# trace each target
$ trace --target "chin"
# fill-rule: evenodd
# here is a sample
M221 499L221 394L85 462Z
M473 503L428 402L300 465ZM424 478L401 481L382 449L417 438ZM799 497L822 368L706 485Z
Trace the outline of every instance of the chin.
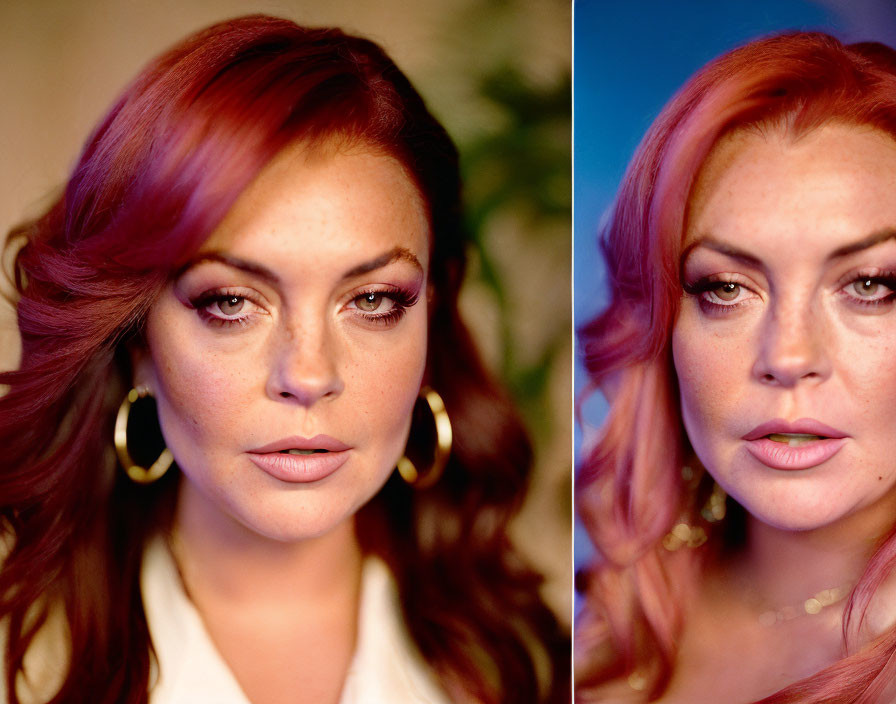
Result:
M377 487L372 487L368 497L367 492L346 494L332 487L321 492L322 487L309 491L304 487L300 489L260 492L247 496L225 498L224 502L218 504L218 514L237 530L234 539L239 540L238 533L250 538L255 536L283 543L289 543L322 538L351 522L355 514L376 492ZM226 525L222 525L221 536L230 533Z
M740 503L752 518L766 525L779 530L793 532L805 532L827 527L844 518L848 511L838 511L829 502L812 497L802 497L795 493L783 501L777 499L772 501L758 497L750 497L743 500L733 493L734 498Z
M288 512L271 511L262 515L238 516L237 520L252 533L275 542L290 543L316 539L324 537L351 521L357 509L348 511L328 511L298 510L294 509Z

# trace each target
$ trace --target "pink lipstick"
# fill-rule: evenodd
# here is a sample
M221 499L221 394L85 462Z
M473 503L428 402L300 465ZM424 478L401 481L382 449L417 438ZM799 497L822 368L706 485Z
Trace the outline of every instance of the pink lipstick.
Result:
M247 452L250 460L261 469L278 480L291 483L307 483L319 481L333 474L348 460L351 447L336 439L326 435L317 435L310 439L294 436L275 441Z
M776 419L761 424L743 436L749 452L760 462L771 468L781 470L806 470L821 464L833 457L846 443L849 435L813 419L800 419L792 422L780 419Z

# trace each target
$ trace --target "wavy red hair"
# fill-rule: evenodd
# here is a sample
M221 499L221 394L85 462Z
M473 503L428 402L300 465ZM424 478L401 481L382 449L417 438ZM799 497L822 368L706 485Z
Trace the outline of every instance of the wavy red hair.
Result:
M0 399L0 528L11 546L0 570L0 619L8 630L5 691L13 704L26 653L52 608L61 610L68 633L70 660L54 702L147 702L151 668L151 646L139 588L140 562L144 540L170 522L177 471L148 487L132 485L117 466L111 444L115 410L132 380L127 345L138 344L145 314L173 272L190 258L265 164L287 144L344 138L391 155L403 164L425 198L432 230L431 279L433 286L427 368L428 383L443 395L457 438L442 481L429 490L416 492L394 478L361 513L356 526L363 546L388 560L398 583L405 620L420 651L448 691L481 703L561 701L568 697L568 648L556 621L537 595L540 577L520 560L507 538L507 523L521 503L531 462L529 441L508 399L485 370L456 308L467 244L461 229L458 160L455 146L402 73L376 44L332 29L305 29L286 20L254 15L219 24L190 37L151 63L126 90L90 137L62 195L44 216L13 231L27 241L17 256L18 318L23 344L21 369L0 375L11 390Z
M601 684L636 673L646 678L648 700L660 697L671 676L683 617L681 605L709 550L667 552L661 541L683 514L697 520L700 503L682 475L682 467L691 452L680 418L677 384L669 344L681 294L679 261L690 195L700 168L719 139L734 130L752 127L773 127L794 138L831 121L875 127L896 138L896 51L875 42L846 45L822 33L789 33L755 41L721 56L696 73L662 110L635 153L599 239L609 274L610 302L605 310L579 330L591 387L604 389L611 405L597 440L581 461L577 481L577 507L600 556L581 581L589 609L581 630L589 651L583 658L577 689L581 701L599 696ZM892 536L880 545L847 603L842 635L849 655L828 668L763 700L763 704L842 702L875 703L896 673L896 629L860 648L859 629L874 592L896 563L896 539Z

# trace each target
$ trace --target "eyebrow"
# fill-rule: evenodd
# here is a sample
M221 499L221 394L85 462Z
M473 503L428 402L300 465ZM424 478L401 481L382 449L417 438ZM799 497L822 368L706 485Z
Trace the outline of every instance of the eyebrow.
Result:
M411 264L422 273L423 268L417 257L409 250L403 247L397 246L392 249L373 259L363 263L351 269L344 274L342 278L347 279L362 275L381 268L397 261L405 261Z
M744 264L758 268L762 268L762 263L760 259L746 251L734 246L707 236L692 243L683 250L680 260L680 269L682 273L688 258L697 247L704 246L739 261ZM828 262L842 258L873 247L891 239L896 239L896 228L885 228L857 241L842 246L836 249L827 256L826 261Z
M882 243L890 239L896 239L896 228L886 228L863 239L853 243L845 245L837 249L828 256L828 260L838 259L870 248Z
M242 258L216 251L211 251L203 253L179 269L176 273L175 278L179 278L189 270L205 262L218 262L258 277L273 286L278 286L282 283L280 277L268 268L260 264ZM396 261L407 261L422 273L423 268L418 258L408 249L397 245L392 249L372 259L357 265L343 274L342 280L353 278L382 268Z
M176 273L175 279L179 278L188 271L203 263L210 262L218 262L261 278L271 285L276 286L280 285L280 279L274 272L260 264L220 252L212 251L202 253L182 267Z

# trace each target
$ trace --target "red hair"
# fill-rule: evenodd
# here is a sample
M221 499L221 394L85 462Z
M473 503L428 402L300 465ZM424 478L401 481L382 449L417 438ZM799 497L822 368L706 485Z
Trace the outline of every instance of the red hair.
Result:
M577 506L600 556L583 581L592 621L581 633L591 633L593 642L577 690L584 701L599 690L601 683L635 673L646 678L648 699L660 697L671 676L683 615L680 605L708 549L669 553L661 541L683 514L697 521L701 503L682 475L682 466L691 452L681 421L676 378L669 345L682 289L678 269L689 198L700 168L721 137L736 129L774 127L795 138L831 121L875 127L896 138L896 51L877 43L845 45L821 33L791 33L755 41L718 58L694 75L663 109L636 151L599 240L609 273L611 295L608 307L579 331L592 388L603 388L612 402L598 440L582 461L577 481ZM880 636L870 645L859 649L858 631L875 590L896 563L896 538L890 537L880 545L847 603L843 631L848 656L828 668L763 700L764 704L878 701L886 685L896 677L896 628Z
M21 369L0 375L11 391L0 399L0 527L12 544L0 571L0 620L8 624L5 690L13 704L25 654L52 608L63 608L71 649L63 684L53 701L147 702L152 651L138 583L142 548L148 536L170 522L177 472L146 488L130 484L111 454L114 413L132 379L126 345L139 339L145 314L168 279L200 246L263 166L289 142L349 139L397 157L419 188L428 208L432 232L431 279L434 287L427 366L428 382L443 395L455 432L455 446L441 482L419 493L392 479L358 517L359 540L389 561L398 583L405 620L416 644L448 691L480 701L562 701L568 691L565 638L536 592L540 578L519 559L506 538L507 523L521 502L531 461L530 444L511 404L484 369L456 308L465 262L465 240L461 232L457 150L394 63L374 43L330 29L306 29L276 17L250 16L215 25L183 41L150 64L125 91L89 139L61 198L39 219L12 232L27 239L17 258L18 318L23 344Z

